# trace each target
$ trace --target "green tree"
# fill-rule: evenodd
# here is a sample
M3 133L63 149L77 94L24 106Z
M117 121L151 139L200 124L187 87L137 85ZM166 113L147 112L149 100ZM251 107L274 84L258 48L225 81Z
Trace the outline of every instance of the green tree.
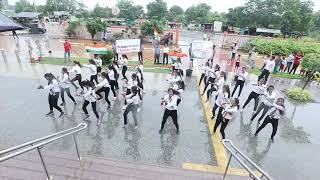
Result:
M152 2L150 2L147 6L147 14L149 18L151 18L155 17L159 19L167 16L167 11L168 13L167 7L167 3L162 0L156 0Z
M179 16L184 14L184 12L182 8L178 6L175 5L173 6L169 9L168 16L168 20L171 21L176 21L176 18Z
M82 8L84 5L75 0L47 0L46 2L45 9L46 13L51 14L53 14L54 11L66 11L72 14L73 13L79 8Z
M104 31L107 26L106 22L105 22L100 19L93 19L95 20L89 21L86 23L86 27L88 31L91 35L92 39L93 39L96 33L99 32Z
M70 22L69 23L69 24L66 30L67 35L70 37L74 37L78 34L76 33L78 28L80 24L80 21L72 21Z
M135 6L131 0L120 0L117 5L120 10L119 17L122 18L127 19L125 20L131 19L135 19L142 16L143 12L143 7L139 5Z
M214 23L214 21L219 21L224 22L225 20L225 16L222 12L221 14L217 12L210 12L207 14L206 21L206 22L210 23Z
M306 54L303 58L302 64L301 64L303 68L310 72L307 73L307 79L302 89L304 89L311 80L315 73L320 72L320 54L318 53L313 53L309 54Z
M34 12L35 10L35 9L34 5L33 5L26 0L21 0L17 2L16 1L15 7L15 11L16 13L23 12Z
M153 18L153 20L142 23L141 28L141 34L144 36L152 36L154 33L154 29L155 29L160 33L162 33L164 28L164 22L160 20L161 21L157 20L154 20Z
M211 7L208 5L204 3L202 3L196 6L192 6L187 9L185 13L185 17L187 22L190 23L192 21L194 21L198 23L206 23L208 14L210 11Z
M314 25L314 30L319 31L320 31L320 11L318 11L314 13L313 16L312 21Z
M99 6L98 2L91 13L91 17L96 18L108 18L112 16L112 12L111 8L105 7L106 8Z
M256 27L256 23L247 15L244 12L245 7L241 6L240 7L230 8L228 13L225 16L226 20L225 20L227 25L231 26L240 27L245 27L249 26L252 27Z

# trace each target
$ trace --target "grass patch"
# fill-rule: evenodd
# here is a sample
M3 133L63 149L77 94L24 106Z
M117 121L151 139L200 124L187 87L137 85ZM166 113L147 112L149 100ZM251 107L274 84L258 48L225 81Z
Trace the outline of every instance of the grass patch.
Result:
M64 58L48 57L44 57L44 60L39 63L42 64L60 65L65 66L73 66L73 62L74 60L78 61L82 64L88 64L88 58L71 57L71 62L67 62L67 63L64 62ZM160 73L166 73L166 74L171 72L171 65L169 66L163 66L159 64L154 64L153 61L144 61L144 65L145 69L144 70L145 72ZM133 61L129 61L128 63L129 67L128 69L129 71L133 71L134 70L133 67L139 62ZM103 68L103 69L107 68L108 65L104 65Z
M283 73L279 73L275 74L271 73L269 77L277 77L289 79L301 79L302 77L298 74L293 74ZM260 70L255 68L255 69L248 70L250 71L248 72L254 74L258 76L262 73L261 72Z
M299 102L308 102L312 100L312 96L310 92L308 90L304 90L301 88L292 88L286 91L286 95L291 99Z

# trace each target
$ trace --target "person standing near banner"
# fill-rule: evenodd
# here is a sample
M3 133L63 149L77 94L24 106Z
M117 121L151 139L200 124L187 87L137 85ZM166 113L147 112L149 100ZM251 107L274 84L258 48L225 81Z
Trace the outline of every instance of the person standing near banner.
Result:
M155 51L154 60L154 64L159 64L160 54L160 49L158 45L156 46L155 47Z
M169 49L168 44L165 44L163 50L163 65L168 65L168 57Z
M138 53L138 60L141 62L143 62L143 53L144 47L142 43L142 39L140 42L140 49Z

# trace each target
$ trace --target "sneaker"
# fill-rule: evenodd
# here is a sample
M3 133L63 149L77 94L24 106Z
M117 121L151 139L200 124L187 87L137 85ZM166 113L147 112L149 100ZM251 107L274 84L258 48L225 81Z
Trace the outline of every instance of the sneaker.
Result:
M117 98L118 97L113 97L113 100L116 100Z
M110 109L111 107L111 105L108 105L107 109Z
M258 134L256 133L254 135L256 138Z
M77 105L77 102L74 102L74 105Z
M134 129L137 129L138 127L138 125L135 125Z
M272 136L270 139L271 143L274 143L274 138Z
M66 105L65 104L65 102L63 102L59 105L62 106Z
M146 91L144 90L143 89L143 93L146 94Z
M179 135L180 133L179 129L178 131L177 129L176 134Z
M238 110L242 113L243 111L243 109Z
M65 113L62 111L59 117L60 118L62 118L63 117Z
M213 120L215 117L216 116L212 116L211 119Z
M89 119L90 115L88 114L86 114L84 120L85 121L87 121Z
M101 122L101 120L97 120L97 124L95 125L100 126Z
M122 128L127 128L127 124L124 124Z
M46 114L46 116L50 116L54 114L53 111L50 111L50 112Z
M126 104L125 107L124 105L122 109L125 110L127 106Z
M139 108L138 107L137 112L140 112L141 110L141 108Z
M159 134L161 134L163 130L164 129L160 129L159 132Z

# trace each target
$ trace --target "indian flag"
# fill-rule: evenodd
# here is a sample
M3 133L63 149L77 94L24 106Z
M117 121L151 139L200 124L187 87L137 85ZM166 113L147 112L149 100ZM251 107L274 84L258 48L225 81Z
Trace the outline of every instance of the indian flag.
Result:
M99 55L103 54L107 54L107 49L105 45L100 45L96 44L98 45L87 45L85 46L86 52L93 54L101 54Z
M158 40L159 42L160 40L160 34L154 27L154 38Z

